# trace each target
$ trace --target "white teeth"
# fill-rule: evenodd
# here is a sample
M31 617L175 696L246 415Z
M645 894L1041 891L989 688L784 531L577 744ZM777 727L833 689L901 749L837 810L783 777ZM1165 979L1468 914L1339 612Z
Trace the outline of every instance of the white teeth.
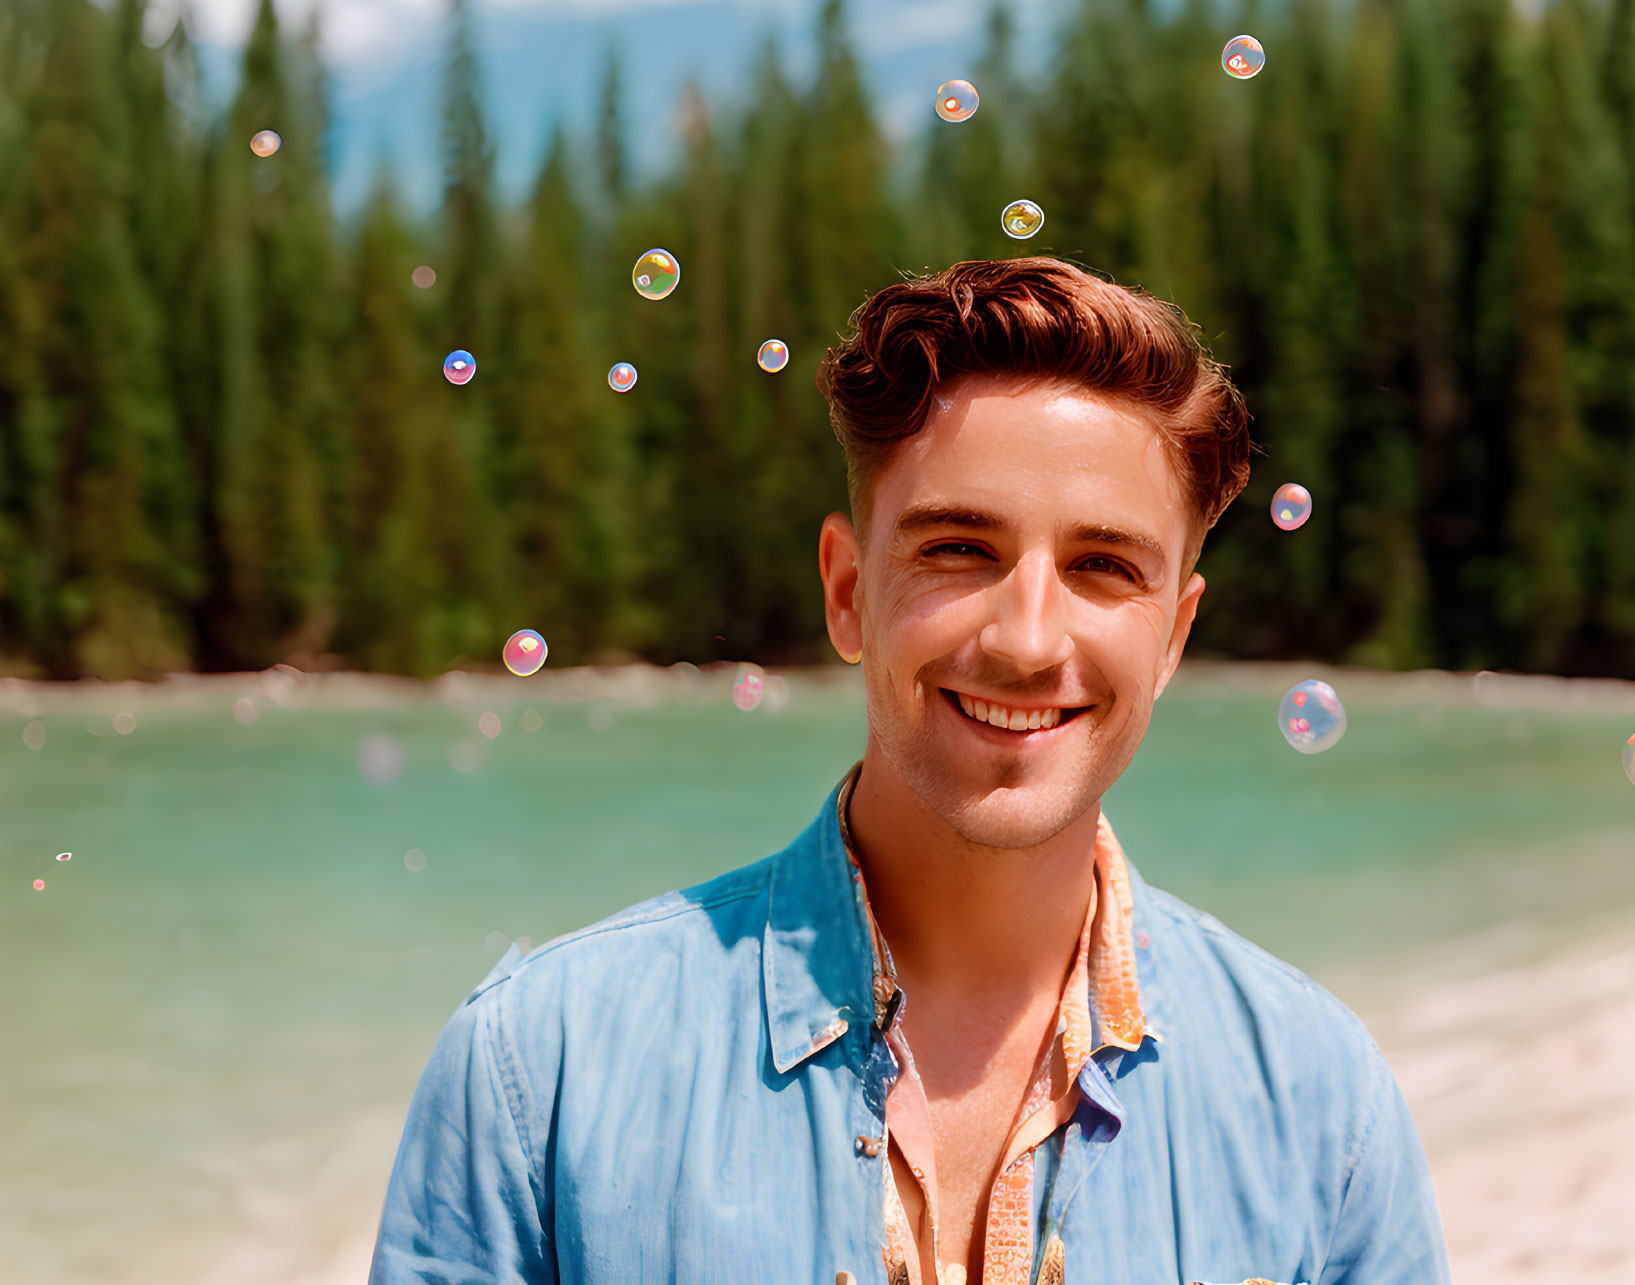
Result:
M967 716L1005 730L1047 730L1060 724L1063 712L1060 708L1041 711L1027 711L1013 710L959 693L955 693L961 708Z

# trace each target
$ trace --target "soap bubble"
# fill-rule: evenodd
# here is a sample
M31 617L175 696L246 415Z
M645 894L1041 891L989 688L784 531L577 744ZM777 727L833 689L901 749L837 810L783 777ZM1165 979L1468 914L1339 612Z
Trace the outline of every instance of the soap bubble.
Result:
M1631 783L1635 785L1635 735L1632 735L1626 743L1623 752L1623 764L1625 773Z
M533 733L539 731L543 722L542 717L536 709L529 709L521 716L520 725L525 732Z
M479 730L487 739L492 740L497 737L502 729L501 721L498 715L491 711L486 711L480 717L478 723Z
M627 362L620 362L612 367L608 375L608 384L615 392L622 393L630 391L636 384L638 377L638 373L635 367Z
M1296 483L1287 483L1277 488L1271 506L1271 514L1276 525L1282 530L1291 531L1303 525L1310 516L1312 500L1309 490Z
M389 734L377 733L365 737L360 743L356 754L358 770L365 779L378 786L389 785L401 776L406 764L406 753L399 741Z
M64 862L70 860L72 856L72 852L64 852L56 855L55 859L59 862Z
M548 652L548 646L542 636L532 629L523 629L515 633L507 640L503 652L504 663L513 674L520 677L530 676L538 672L545 662Z
M1248 79L1258 74L1265 64L1265 55L1261 43L1250 35L1239 35L1230 40L1223 49L1222 66L1227 73L1239 79Z
M405 853L404 862L406 868L412 872L418 872L426 869L426 858L424 853L416 848L411 848Z
M743 668L736 679L732 694L733 703L741 710L751 711L760 703L763 691L763 675L759 667L751 665Z
M1338 742L1346 730L1346 714L1333 687L1319 680L1312 679L1301 682L1283 695L1278 714L1279 729L1290 745L1301 753L1314 754L1328 749Z
M411 278L414 285L421 289L428 289L436 283L436 273L430 266L422 265L415 269Z
M678 262L667 250L653 249L644 254L637 262L632 273L633 284L643 297L654 300L664 299L674 290L679 281L680 270Z
M112 725L115 731L121 735L128 735L133 732L136 726L136 720L133 714L127 711L116 714L112 720Z
M462 385L469 383L475 372L475 359L467 350L455 350L446 357L443 369L444 376L451 384Z
M258 709L253 699L248 696L241 696L235 700L233 711L235 719L239 724L247 726L255 721L258 716Z
M265 158L273 155L280 149L282 140L279 134L270 130L263 130L253 135L250 145L253 152L259 157Z
M36 891L42 891L45 885L43 879L36 878L33 882L33 889Z
M768 339L760 347L757 354L757 363L761 369L770 373L777 373L786 367L789 355L787 346L780 339Z
M1001 225L1006 234L1017 240L1029 239L1041 229L1044 217L1041 207L1031 200L1022 199L1014 201L1005 207L1001 215Z
M23 739L25 746L31 750L38 750L42 748L45 742L45 726L42 720L36 719L28 723L24 728Z
M937 114L944 120L953 123L960 123L971 118L979 107L979 96L974 86L967 80L951 80L938 88L935 107Z

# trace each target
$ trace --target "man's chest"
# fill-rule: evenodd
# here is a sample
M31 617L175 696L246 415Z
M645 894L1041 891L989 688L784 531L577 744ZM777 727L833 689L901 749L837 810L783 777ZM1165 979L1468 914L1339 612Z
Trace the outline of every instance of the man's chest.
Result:
M921 1088L928 1127L913 1139L923 1148L928 1135L934 1159L936 1246L942 1263L966 1265L971 1281L979 1279L991 1196L1020 1108L1034 1077L1036 1058L1012 1051L975 1074L931 1061L922 1074ZM930 1259L932 1209L927 1209L921 1190L923 1172L911 1175L906 1163L897 1170L897 1185L919 1244L922 1282L937 1280Z

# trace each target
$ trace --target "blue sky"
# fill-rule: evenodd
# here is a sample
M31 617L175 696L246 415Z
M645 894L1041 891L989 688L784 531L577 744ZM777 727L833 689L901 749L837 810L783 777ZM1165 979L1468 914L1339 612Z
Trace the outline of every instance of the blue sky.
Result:
M810 80L817 0L471 0L502 195L515 201L532 186L551 124L560 117L579 138L592 122L608 48L617 44L624 54L624 119L634 163L646 175L664 166L676 139L672 118L679 91L690 77L699 80L713 105L733 103L769 32L778 40L787 72L798 86ZM333 88L334 201L344 214L356 210L368 193L380 157L390 155L403 192L419 210L436 203L441 172L438 106L447 33L447 0L274 0L281 16L294 29L319 9ZM970 78L983 47L989 0L849 0L849 31L887 135L901 141L926 126L936 85L952 77ZM161 41L182 8L201 51L212 98L220 104L232 95L241 50L259 0L151 0L148 35ZM1017 19L1022 70L1043 69L1066 0L1007 0Z

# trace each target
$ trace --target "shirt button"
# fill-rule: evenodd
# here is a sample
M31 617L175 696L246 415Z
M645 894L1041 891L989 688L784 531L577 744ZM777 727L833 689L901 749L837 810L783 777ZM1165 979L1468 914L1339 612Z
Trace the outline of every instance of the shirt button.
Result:
M912 1171L916 1178L923 1180L924 1174L919 1166L912 1167Z
M856 1146L865 1156L873 1157L879 1152L881 1138L858 1135L855 1141Z

